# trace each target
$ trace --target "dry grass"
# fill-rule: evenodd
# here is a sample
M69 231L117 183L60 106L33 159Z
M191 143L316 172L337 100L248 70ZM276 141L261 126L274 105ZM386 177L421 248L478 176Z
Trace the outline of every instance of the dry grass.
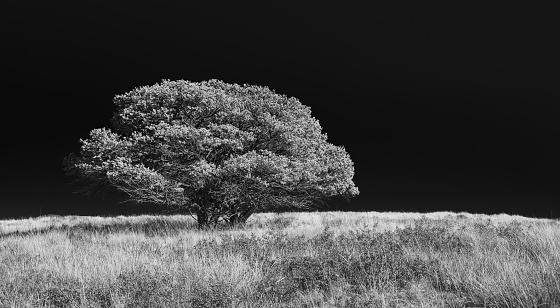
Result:
M53 216L30 219L0 221L0 307L467 307L560 307L560 226L558 221L503 215L490 216L464 213L362 213L327 212L319 213L255 214L243 228L199 230L189 216L82 217L78 216Z

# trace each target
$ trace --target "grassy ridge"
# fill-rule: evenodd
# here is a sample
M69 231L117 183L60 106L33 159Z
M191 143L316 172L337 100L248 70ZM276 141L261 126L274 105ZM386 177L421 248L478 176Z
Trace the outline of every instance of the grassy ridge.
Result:
M189 216L87 217L46 217L24 220L0 221L0 307L466 307L560 307L560 225L557 221L498 215L492 216L446 213L417 214L413 213L329 213L256 214L245 227L231 230L198 230Z

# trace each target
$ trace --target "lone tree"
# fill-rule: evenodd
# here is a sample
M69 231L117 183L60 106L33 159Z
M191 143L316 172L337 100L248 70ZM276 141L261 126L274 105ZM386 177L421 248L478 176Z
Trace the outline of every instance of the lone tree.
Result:
M311 116L311 110L296 99L280 95L265 87L231 84L216 80L197 82L164 80L159 84L137 88L125 94L115 96L114 101L117 107L113 120L114 130L103 128L91 130L89 139L81 140L81 150L79 155L70 154L65 160L65 170L88 183L86 190L112 186L125 193L131 202L157 204L166 208L196 215L199 226L211 225L223 221L231 224L244 223L256 209L299 208L306 210L332 196L352 197L360 193L352 180L354 173L353 163L344 148L330 144L318 121Z

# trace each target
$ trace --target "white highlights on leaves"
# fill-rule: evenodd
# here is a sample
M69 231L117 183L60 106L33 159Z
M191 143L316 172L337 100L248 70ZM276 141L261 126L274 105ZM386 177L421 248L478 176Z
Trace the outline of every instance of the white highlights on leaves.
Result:
M104 179L128 194L132 201L162 203L172 205L201 208L201 202L211 202L213 208L234 207L241 204L258 203L308 206L321 198L336 195L353 196L359 193L352 180L354 174L353 163L344 148L329 144L318 121L311 116L311 110L296 99L277 94L265 87L232 85L215 80L198 83L183 81L164 81L153 86L141 87L114 98L118 110L115 119L115 132L105 128L91 130L90 139L83 140L80 156L73 161L73 166L83 176L92 180Z

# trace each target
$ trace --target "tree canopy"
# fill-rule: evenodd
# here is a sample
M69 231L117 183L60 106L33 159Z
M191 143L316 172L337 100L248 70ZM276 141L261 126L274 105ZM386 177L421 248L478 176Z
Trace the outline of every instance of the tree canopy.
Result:
M151 203L195 214L200 225L214 224L222 220L231 223L244 222L256 209L295 208L309 208L330 197L336 196L351 197L359 193L353 182L354 169L352 160L343 147L329 143L317 119L312 117L310 108L300 103L297 99L278 94L266 87L231 84L216 80L197 82L165 80L156 85L140 87L114 98L117 110L113 118L113 129L101 128L92 130L88 139L82 140L79 155L69 155L65 161L66 170L95 186L110 185L125 193L130 201L138 203Z

